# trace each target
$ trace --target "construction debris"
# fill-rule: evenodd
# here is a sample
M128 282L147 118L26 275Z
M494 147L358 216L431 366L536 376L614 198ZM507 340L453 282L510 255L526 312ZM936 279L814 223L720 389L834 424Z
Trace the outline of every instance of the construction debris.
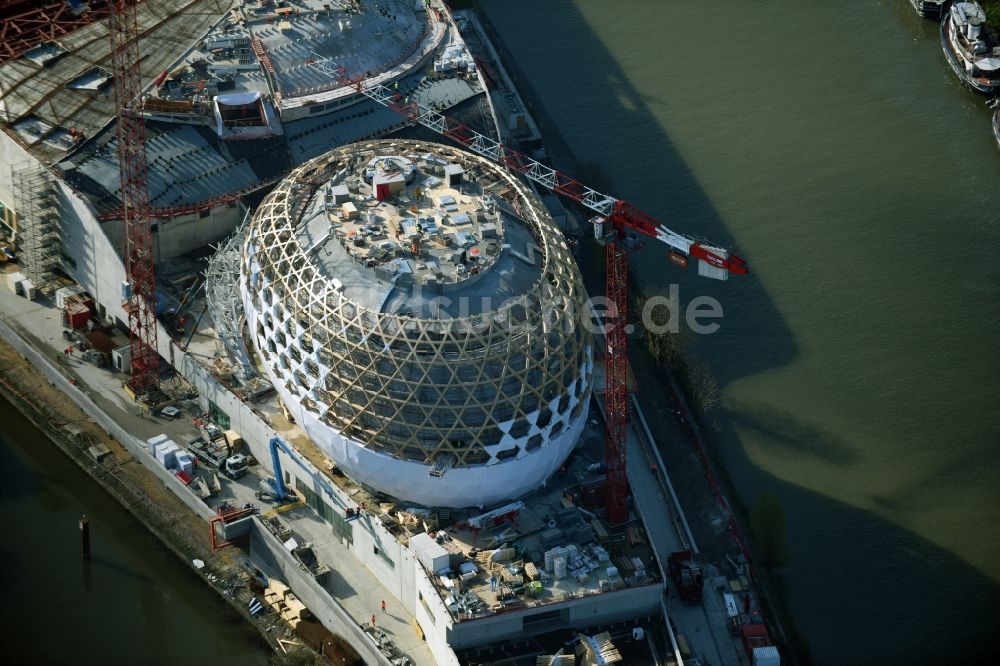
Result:
M580 634L576 648L576 655L581 658L581 666L594 666L622 662L622 656L614 645L609 632L604 632L590 637Z

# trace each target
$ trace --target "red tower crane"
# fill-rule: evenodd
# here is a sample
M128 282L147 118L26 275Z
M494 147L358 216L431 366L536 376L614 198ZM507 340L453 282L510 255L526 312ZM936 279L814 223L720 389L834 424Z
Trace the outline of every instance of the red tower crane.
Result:
M479 154L512 170L548 189L587 207L598 214L592 219L596 239L606 245L606 295L609 308L604 324L606 344L605 369L606 449L606 518L610 524L619 525L628 520L628 488L626 454L629 417L627 380L628 342L626 333L628 274L628 256L640 246L628 236L632 231L659 240L672 248L671 257L675 263L686 267L689 256L697 261L699 275L724 280L731 274L747 274L748 267L742 258L723 249L672 231L630 203L598 192L559 172L468 127L382 85L359 78L351 79L345 70L318 56L314 56L311 64L322 72L387 107Z
M125 231L125 260L127 287L123 296L129 320L131 363L131 388L138 394L145 393L158 384L159 358L157 350L157 326L155 313L154 262L150 219L144 130L145 126L141 111L141 95L140 58L135 0L108 0L114 86L117 115L117 134L121 197Z

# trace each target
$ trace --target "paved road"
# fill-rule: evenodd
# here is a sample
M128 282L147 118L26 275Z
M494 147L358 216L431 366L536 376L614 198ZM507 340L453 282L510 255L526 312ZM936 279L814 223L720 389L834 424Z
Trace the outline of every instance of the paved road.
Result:
M677 512L665 484L670 469L658 464L656 473L650 467L655 459L651 450L645 446L645 437L640 435L638 419L632 418L628 432L628 477L636 505L640 508L651 543L665 572L666 558L669 553L687 548ZM744 662L737 645L728 633L727 616L718 587L725 580L713 575L714 569L707 572L703 604L686 605L671 593L666 602L667 610L676 627L685 637L690 648L706 665L739 666ZM603 364L595 363L595 388L598 392L605 385Z

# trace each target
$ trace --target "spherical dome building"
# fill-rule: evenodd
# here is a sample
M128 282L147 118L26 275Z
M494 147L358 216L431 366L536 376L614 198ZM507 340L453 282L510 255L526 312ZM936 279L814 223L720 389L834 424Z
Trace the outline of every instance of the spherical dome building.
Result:
M546 481L572 451L586 420L592 381L592 337L584 324L585 294L580 276L563 237L542 205L518 179L483 158L439 144L414 141L375 141L343 147L300 166L263 201L246 231L240 287L251 337L265 369L287 407L317 445L352 478L399 499L429 506L484 506L523 495Z

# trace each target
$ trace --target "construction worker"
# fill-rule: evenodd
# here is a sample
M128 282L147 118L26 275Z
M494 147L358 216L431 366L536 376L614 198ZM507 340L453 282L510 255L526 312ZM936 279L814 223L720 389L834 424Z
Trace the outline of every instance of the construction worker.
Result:
M382 600L381 603L381 609L383 613L386 613L386 604L385 600Z
M372 627L375 627L376 625L376 616L374 613L371 618L371 623Z

